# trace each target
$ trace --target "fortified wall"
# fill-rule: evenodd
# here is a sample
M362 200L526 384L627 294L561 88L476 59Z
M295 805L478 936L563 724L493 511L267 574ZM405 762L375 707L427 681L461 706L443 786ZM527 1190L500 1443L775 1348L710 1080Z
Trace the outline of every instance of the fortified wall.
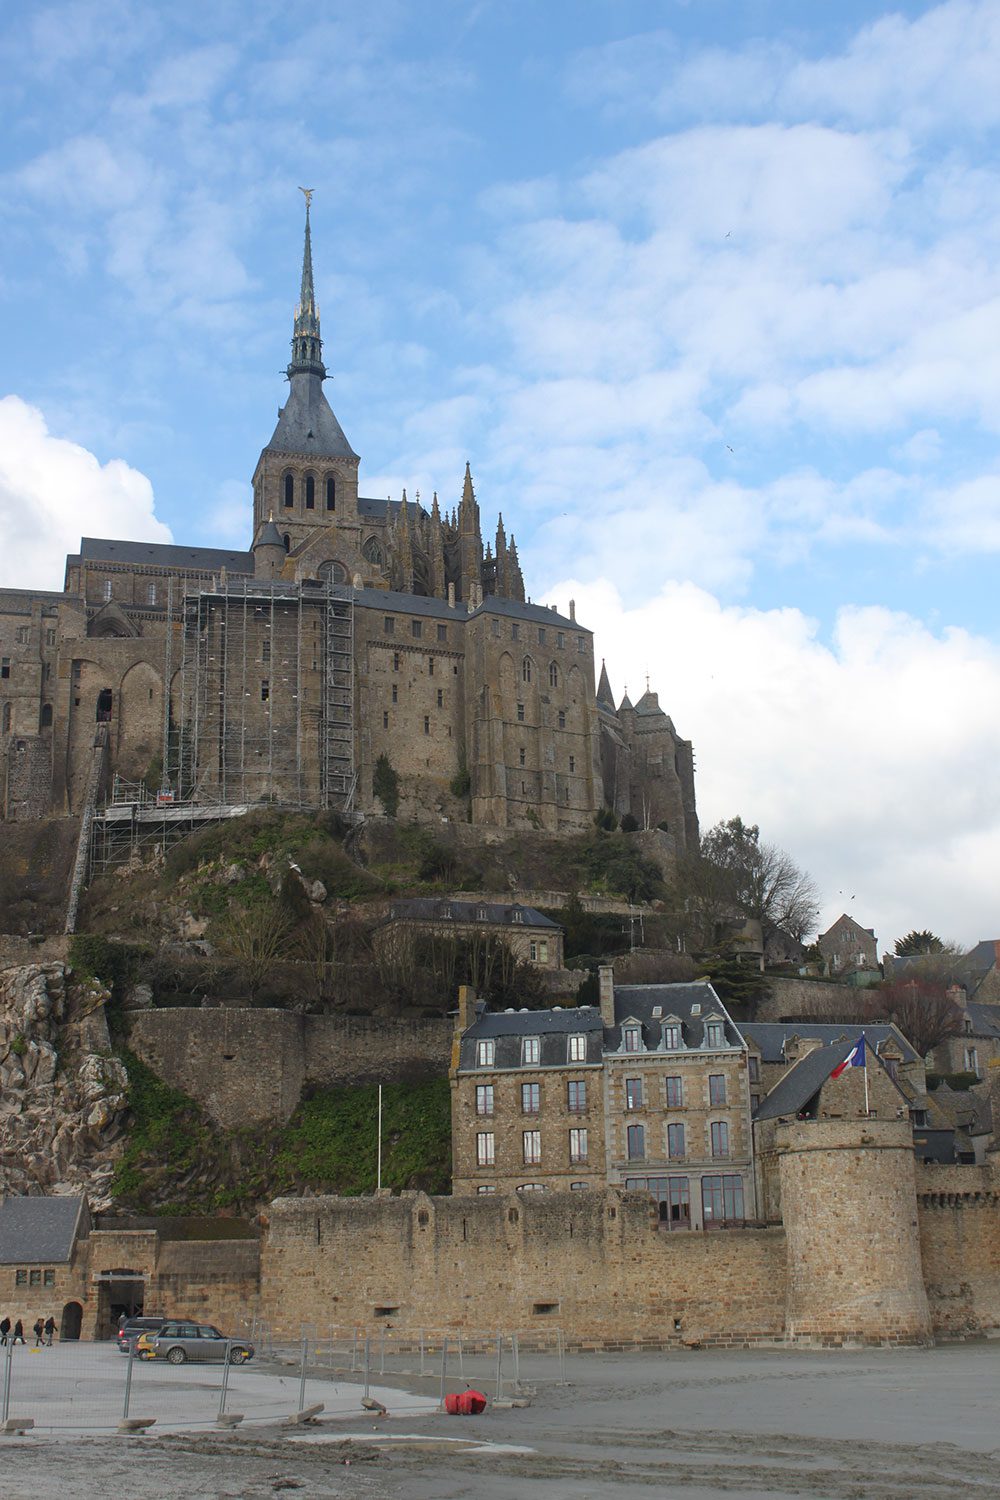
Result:
M453 1028L450 1018L398 1019L296 1014L279 1009L173 1008L136 1012L130 1020L129 1045L136 1055L169 1084L191 1095L217 1123L226 1128L272 1122L287 1122L306 1088L344 1087L373 1082L390 1083L446 1076L450 1060Z

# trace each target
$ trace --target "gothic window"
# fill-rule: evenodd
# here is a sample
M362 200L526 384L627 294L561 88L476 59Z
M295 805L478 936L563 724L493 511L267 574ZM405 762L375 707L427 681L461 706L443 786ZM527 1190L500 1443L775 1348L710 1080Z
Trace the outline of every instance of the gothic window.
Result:
M526 683L531 683L532 679L532 663L530 657L525 657L522 662L522 680Z
M294 501L294 478L291 473L287 473L283 479L283 504L285 508L292 508Z
M305 483L305 508L309 510L315 509L315 480L312 474L306 476Z
M549 686L553 688L557 688L559 684L558 666L554 662L549 665Z
M383 564L383 552L380 544L375 537L368 537L362 545L362 554L366 560L375 566L381 568Z
M325 502L326 510L330 512L335 511L336 495L336 490L335 477L332 475L327 475L325 479ZM381 557L376 558L369 558L369 560L381 562Z
M106 603L113 598L113 583L111 579L105 579L103 585L103 597Z
M289 553L291 543L290 534L285 533L283 537L284 552Z
M334 561L329 561L321 564L318 570L320 578L326 582L340 584L347 581L347 570L341 563Z

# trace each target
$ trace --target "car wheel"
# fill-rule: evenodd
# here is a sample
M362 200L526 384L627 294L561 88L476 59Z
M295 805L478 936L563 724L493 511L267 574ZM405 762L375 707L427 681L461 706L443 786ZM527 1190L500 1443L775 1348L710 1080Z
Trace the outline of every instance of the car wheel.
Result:
M249 1357L248 1353L245 1349L235 1348L230 1351L230 1363L238 1365L246 1362Z
M184 1363L187 1357L185 1351L179 1347L173 1347L168 1352L166 1357L169 1362L174 1365L180 1365Z

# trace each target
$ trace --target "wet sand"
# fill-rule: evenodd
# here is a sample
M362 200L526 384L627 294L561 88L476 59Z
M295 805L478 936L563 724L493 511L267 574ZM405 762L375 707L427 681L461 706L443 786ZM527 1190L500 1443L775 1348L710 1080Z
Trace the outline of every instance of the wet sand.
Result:
M922 1350L804 1353L695 1351L664 1355L571 1357L567 1366L568 1386L542 1386L527 1410L497 1410L469 1419L407 1413L379 1421L360 1416L297 1432L262 1427L232 1435L199 1434L133 1438L0 1438L0 1496L46 1500L93 1500L95 1492L144 1500L181 1496L202 1500L253 1500L282 1493L367 1500L494 1500L597 1500L645 1494L687 1500L766 1496L808 1500L954 1500L955 1493L1000 1497L1000 1342Z

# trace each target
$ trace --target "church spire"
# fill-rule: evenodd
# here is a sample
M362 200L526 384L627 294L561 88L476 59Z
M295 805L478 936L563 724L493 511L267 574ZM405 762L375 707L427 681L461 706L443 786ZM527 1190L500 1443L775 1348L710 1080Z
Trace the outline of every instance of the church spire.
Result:
M313 277L311 242L310 206L313 189L301 189L306 199L306 210L304 246L300 295L293 326L292 359L287 369L289 378L302 373L319 375L322 380L327 375L322 360L322 347L319 312L316 304Z

